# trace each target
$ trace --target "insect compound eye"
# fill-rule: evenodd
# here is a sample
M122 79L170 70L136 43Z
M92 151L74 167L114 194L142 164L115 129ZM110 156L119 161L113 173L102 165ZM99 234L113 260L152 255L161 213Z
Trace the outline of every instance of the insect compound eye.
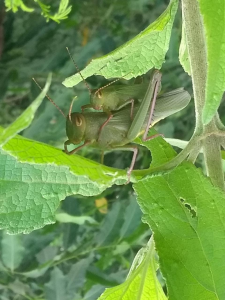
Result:
M76 126L80 127L82 124L82 118L80 116L76 116L75 122Z

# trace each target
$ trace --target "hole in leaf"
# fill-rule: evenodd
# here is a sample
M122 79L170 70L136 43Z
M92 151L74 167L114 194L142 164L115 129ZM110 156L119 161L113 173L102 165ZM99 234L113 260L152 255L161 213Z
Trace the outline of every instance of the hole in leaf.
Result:
M197 215L197 213L193 207L188 203L186 203L186 201L184 199L180 198L180 200L185 207L189 212L191 214L192 218L195 218Z

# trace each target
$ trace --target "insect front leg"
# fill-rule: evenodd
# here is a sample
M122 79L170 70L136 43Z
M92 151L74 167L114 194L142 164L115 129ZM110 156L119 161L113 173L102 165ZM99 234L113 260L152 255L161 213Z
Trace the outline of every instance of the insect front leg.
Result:
M63 153L64 151L67 155L71 155L78 151L84 147L92 143L90 142L92 141L85 141L84 144L70 151L68 151L67 146L68 145L72 144L68 139L64 144L64 148Z
M81 106L82 113L85 109L92 108L93 108L92 104L88 104Z
M130 113L131 121L133 119L133 115L134 105L135 100L134 99L130 99L128 100L123 104L118 107L117 106L117 110L119 110L129 104L131 104L131 109Z
M97 141L99 141L100 136L103 129L113 117L113 115L110 111L108 114L108 118L106 120L100 127L98 132L98 136Z

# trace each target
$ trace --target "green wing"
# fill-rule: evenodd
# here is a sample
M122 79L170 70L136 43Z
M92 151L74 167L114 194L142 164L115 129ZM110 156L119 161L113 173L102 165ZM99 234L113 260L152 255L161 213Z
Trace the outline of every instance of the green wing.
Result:
M191 99L191 97L189 93L182 88L180 88L167 93L166 93L162 95L157 98L154 112L154 116L152 124L152 126L156 123L165 118L185 108L189 103Z

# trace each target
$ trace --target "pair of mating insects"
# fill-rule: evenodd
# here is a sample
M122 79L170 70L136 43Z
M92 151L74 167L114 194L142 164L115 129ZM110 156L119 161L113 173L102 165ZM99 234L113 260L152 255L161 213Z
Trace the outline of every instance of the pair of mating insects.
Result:
M101 149L104 155L104 151L117 150L128 150L133 151L133 157L127 173L129 183L130 177L135 163L138 151L137 147L131 143L138 136L143 135L141 140L146 141L161 135L159 134L153 136L147 137L149 128L160 120L181 110L188 105L191 98L188 92L181 88L172 91L158 96L161 86L161 74L158 70L154 70L152 74L148 85L144 83L131 85L108 85L95 91L91 91L89 87L91 103L82 107L82 113L72 112L73 101L70 107L69 113L66 119L66 131L68 139L64 144L64 152L69 155L73 154L82 148L88 145ZM77 145L83 142L83 144L71 151L68 151L67 146L71 144ZM64 114L48 95L45 96L52 102L64 116ZM86 111L87 108L92 108L96 110L103 110L100 112L94 112ZM79 71L82 78L84 79Z

